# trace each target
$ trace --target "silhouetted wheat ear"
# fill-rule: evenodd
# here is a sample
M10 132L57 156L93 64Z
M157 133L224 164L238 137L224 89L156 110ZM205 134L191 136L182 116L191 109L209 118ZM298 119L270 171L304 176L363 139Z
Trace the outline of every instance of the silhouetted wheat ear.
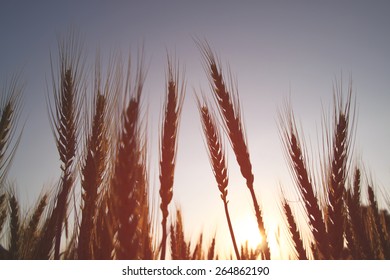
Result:
M47 260L53 258L54 238L55 238L57 217L55 205L57 197L54 197L54 199L49 200L46 209L47 210L44 217L43 216L42 226L37 235L36 242L36 249L33 253L32 259Z
M217 62L213 53L210 47L207 43L197 43L203 55L206 71L209 77L210 82L219 111L223 119L225 127L227 133L241 171L242 176L246 179L246 183L251 195L255 210L259 231L263 238L262 254L264 259L270 259L270 251L268 243L267 236L264 225L262 212L255 193L253 184L254 182L254 177L245 135L241 119L239 102L237 92L230 92L227 88L222 74L221 67L217 65Z
M92 239L93 241L93 259L102 260L107 260L112 259L112 255L114 248L114 227L112 224L112 212L108 204L109 200L107 189L101 193L100 201L97 208L95 225L92 233L93 237Z
M21 100L23 88L20 81L20 77L17 75L13 76L9 85L5 85L1 92L0 103L0 185L3 184L6 175L11 163L20 139L21 133L13 144L12 141L15 135L17 122L19 118L20 114L21 106Z
M207 256L207 260L214 260L215 258L215 253L216 239L217 238L213 237L212 241L208 249Z
M143 162L142 167L142 172L141 170L142 175L140 180L144 182L140 183L145 187L140 190L140 205L141 203L140 216L141 218L139 224L141 235L142 237L140 241L140 245L142 249L140 258L146 260L150 260L155 259L153 243L154 242L153 238L154 228L152 224L152 217L150 216L149 189L148 173L147 169L146 158L147 154L148 153L144 152L142 162ZM143 149L146 150L146 148Z
M165 259L166 252L167 232L168 207L172 199L173 193L174 174L177 149L177 138L181 112L184 99L184 82L179 79L179 69L175 69L170 59L168 57L168 71L166 96L163 113L164 113L160 139L160 173L159 177L160 181L160 188L159 192L161 200L160 208L162 212L162 230L161 253L161 259Z
M118 150L114 174L111 185L112 190L115 194L113 203L115 211L114 218L117 225L118 243L116 247L116 257L119 259L133 259L137 258L137 250L135 246L138 245L138 240L136 240L139 217L136 212L137 207L139 207L139 198L137 194L137 182L139 174L140 154L139 123L139 101L137 97L132 97L129 103L124 116L124 122L119 144L117 144Z
M329 246L327 233L325 223L319 205L318 200L314 193L314 189L308 168L305 160L305 156L302 151L294 118L291 108L287 104L284 116L280 115L281 132L281 136L285 146L287 159L297 187L305 207L305 212L309 221L309 225L315 241L314 246L318 252L319 257L322 258L329 259Z
M6 200L6 196L7 195L3 194L1 195L0 196L0 235L1 235L3 227L4 227L5 222L7 215Z
M203 257L203 253L202 249L203 245L203 234L201 233L199 237L195 247L192 253L191 260L200 260L204 259Z
M61 169L62 173L59 185L59 191L56 202L53 219L55 219L55 245L54 258L59 260L62 230L67 212L69 200L69 195L74 185L74 178L76 149L78 142L78 137L80 124L81 98L83 87L83 64L81 61L83 46L78 34L72 31L63 39L59 43L59 68L57 76L52 66L53 89L54 99L54 105L52 105L50 96L48 98L53 130L56 139L59 155L61 162Z
M241 256L242 260L257 260L261 254L261 249L259 248L254 249L249 247L248 241L246 241L244 245L243 243L241 246Z
M292 247L296 254L296 257L300 260L307 260L307 253L297 224L293 214L290 206L287 202L285 198L282 198L282 205L285 217L286 217L286 221L287 227L289 234L291 237Z
M221 136L218 128L216 124L214 115L210 112L208 107L204 101L203 106L198 99L198 109L200 113L202 122L203 131L205 136L208 149L209 160L211 164L213 171L221 196L224 205L225 213L236 257L239 261L240 258L239 251L237 246L233 228L231 221L230 216L228 209L228 205L227 196L228 191L227 188L229 179L227 170L225 153L222 144Z
M171 243L170 241L171 247L171 259L176 260L189 260L191 259L190 248L190 243L187 243L184 236L184 232L183 221L181 213L182 212L178 209L176 212L176 218L175 222L171 224L170 229Z
M137 181L140 154L139 147L139 130L138 126L139 112L139 103L138 99L133 97L130 101L125 114L124 124L122 128L122 133L118 147L119 148L117 156L113 181L111 184L112 190L115 194L114 198L115 216L117 225L118 243L116 247L116 257L119 259L133 259L137 258L137 251L135 247L137 245L136 234L139 218L136 212L139 201L137 195Z
M109 204L113 211L112 221L115 229L116 240L115 249L115 258L120 259L138 259L143 258L142 248L140 245L146 232L142 232L142 223L145 205L142 205L147 186L146 171L146 164L145 133L140 120L140 104L145 77L145 73L143 67L142 57L138 62L134 86L130 89L130 61L127 72L126 93L131 95L126 107L124 108L120 133L116 147L117 151L114 166L114 171L111 178L110 195L113 194Z
M19 259L34 259L36 256L39 249L37 245L38 245L39 238L42 232L42 225L41 220L47 205L48 199L48 194L43 194L45 195L40 196L35 206L31 209L31 213L26 216L20 226L19 249Z
M40 229L39 225L43 214L48 202L48 195L44 194L39 200L29 220L26 231L29 238L34 240L34 243L36 238L36 237Z
M348 246L351 252L354 259L374 259L370 247L370 241L364 226L362 212L362 208L360 196L361 192L361 174L360 170L357 166L354 173L353 186L346 194L347 198L346 200L348 209L349 218L347 227L349 227L351 232L351 240L348 241Z
M371 223L371 228L372 226L374 236L378 239L379 239L379 244L376 244L377 248L375 250L380 259L388 259L390 254L389 250L388 252L389 247L388 240L386 240L386 236L387 236L386 232L384 230L383 225L381 221L378 205L375 196L373 188L370 184L368 187L368 194L370 210L373 219Z
M10 258L13 259L19 259L20 234L20 215L19 204L15 196L11 194L9 199L10 217L10 245L9 250Z
M350 110L352 90L352 86L350 84L349 93L345 106L342 101L342 91L335 88L334 99L335 97L334 128L332 143L330 147L330 168L328 192L328 222L327 226L330 245L331 258L336 259L341 259L344 246L344 228L345 210L343 197L346 190L345 186L345 182L348 175L348 164L352 133L349 131L350 125Z
M83 203L80 231L78 238L78 252L77 254L79 259L92 259L92 238L91 233L93 230L96 214L96 209L98 201L98 192L103 184L108 158L107 140L106 116L107 112L106 97L99 92L99 89L95 96L95 107L92 125L91 133L88 137L87 143L85 148L86 156L82 169L82 179L81 184L83 191L82 195Z

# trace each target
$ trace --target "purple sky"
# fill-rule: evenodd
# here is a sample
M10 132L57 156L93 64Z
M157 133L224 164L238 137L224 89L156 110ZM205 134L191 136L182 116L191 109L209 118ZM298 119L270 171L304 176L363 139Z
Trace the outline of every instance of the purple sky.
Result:
M208 161L202 138L201 127L192 89L209 91L206 77L202 67L200 54L192 38L196 36L207 39L225 66L229 66L237 81L254 170L256 189L266 215L266 223L275 228L274 222L280 185L290 188L292 180L289 175L277 127L278 111L287 97L291 96L293 108L305 132L306 140L317 157L316 146L320 135L323 107L328 112L332 102L332 85L343 75L344 91L351 75L353 80L353 90L357 98L358 118L355 153L363 162L379 188L390 190L390 128L390 78L390 5L388 1L315 1L3 1L0 10L0 83L4 82L11 74L21 70L26 83L22 121L26 121L22 139L9 176L16 184L19 196L26 200L26 205L31 205L43 187L48 188L58 177L60 166L49 124L45 98L51 82L49 54L57 55L57 38L72 26L77 27L85 37L88 69L92 69L94 57L98 48L105 62L114 50L121 50L125 55L130 47L134 59L139 45L145 44L145 55L149 68L144 94L145 103L149 106L150 156L152 171L156 169L158 162L158 128L164 94L166 62L166 51L175 54L186 71L187 91L181 127L174 192L174 203L182 207L190 236L195 238L201 230L224 235L227 229L222 205ZM252 215L249 196L231 150L228 146L229 156L230 187L229 193L233 222L239 223L243 216ZM151 172L151 186L158 188L158 174Z

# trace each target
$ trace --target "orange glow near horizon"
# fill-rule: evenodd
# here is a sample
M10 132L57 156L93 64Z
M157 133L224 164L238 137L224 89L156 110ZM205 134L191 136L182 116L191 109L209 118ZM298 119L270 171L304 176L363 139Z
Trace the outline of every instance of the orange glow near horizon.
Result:
M248 245L250 249L255 249L259 246L258 245L262 243L263 239L258 229L257 223L256 222L255 217L252 217L252 215L246 215L237 222L235 226L235 232L237 243L239 247L244 246L247 241Z

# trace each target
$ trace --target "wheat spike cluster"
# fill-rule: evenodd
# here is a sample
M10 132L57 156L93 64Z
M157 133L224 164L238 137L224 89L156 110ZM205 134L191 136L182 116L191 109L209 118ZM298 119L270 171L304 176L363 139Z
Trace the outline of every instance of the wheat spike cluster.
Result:
M79 33L73 31L59 40L57 55L50 55L52 80L46 98L47 109L59 161L58 168L60 176L48 191L41 193L34 205L26 207L18 200L17 185L11 183L8 173L23 133L21 117L24 86L20 75L15 75L1 87L0 111L0 259L145 260L213 260L222 259L251 260L272 260L274 249L270 242L271 231L265 222L268 213L262 205L262 194L258 187L261 177L255 176L245 124L239 99L239 90L207 41L194 40L210 86L209 90L193 90L195 106L199 113L198 121L205 148L202 152L207 154L214 179L212 183L221 200L220 208L225 215L231 249L230 256L222 255L218 250L219 238L200 233L195 242L186 233L186 225L195 221L186 220L180 207L174 205L173 197L178 187L175 178L177 152L188 152L180 143L180 127L184 101L192 95L187 88L184 66L174 56L166 55L165 85L161 85L162 106L158 136L158 179L156 184L151 178L147 104L144 97L144 86L148 78L142 50L134 60L130 54L126 65L122 56L112 56L105 72L100 56L96 56L93 74L89 73L85 58L85 47ZM317 172L312 164L313 160L297 123L290 99L279 112L278 126L282 150L292 177L293 191L281 191L280 200L275 202L281 214L279 237L288 240L288 246L275 250L287 250L283 255L290 259L308 260L317 259L337 260L342 259L390 259L390 205L383 207L377 200L386 194L378 192L361 159L356 159L354 151L356 120L356 102L350 82L346 95L341 84L336 82L333 91L333 110L331 120L323 125L323 151L319 151L322 172ZM228 152L230 148L245 185L239 189L249 195L258 233L262 236L262 242L252 249L247 243L240 245L236 237L237 225L231 217L235 209L228 201L235 199L228 190L233 187L229 177Z

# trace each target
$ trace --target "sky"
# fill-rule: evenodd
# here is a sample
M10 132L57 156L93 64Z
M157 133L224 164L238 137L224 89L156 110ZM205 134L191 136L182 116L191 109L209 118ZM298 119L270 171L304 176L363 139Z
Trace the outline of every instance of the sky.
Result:
M85 39L87 62L87 68L91 70L98 49L104 62L114 52L119 50L126 54L130 51L134 59L140 46L144 45L148 70L144 92L144 98L148 113L151 177L151 187L158 189L158 130L165 90L166 53L174 54L185 71L186 94L180 129L172 211L176 206L182 209L188 236L195 239L202 230L211 237L215 232L220 239L228 238L222 203L207 157L193 91L202 90L211 96L200 53L193 38L197 37L208 41L219 58L225 71L230 69L238 89L255 179L255 190L263 208L266 226L272 234L277 228L280 188L292 189L292 183L278 131L278 112L289 97L295 114L302 129L314 162L318 162L317 147L321 140L321 118L331 110L334 83L342 81L345 94L350 78L356 99L357 119L353 157L360 159L380 190L390 191L390 131L389 127L390 115L388 108L390 101L390 32L390 5L388 1L139 1L17 1L2 1L0 12L0 83L4 83L14 73L20 72L25 85L21 121L24 125L23 134L8 179L16 184L18 194L25 202L25 208L34 203L41 190L50 188L59 177L60 164L48 118L46 99L51 87L50 54L57 55L58 37L65 34L73 26L79 30ZM230 175L229 202L233 223L237 228L238 240L248 239L248 226L256 227L249 194L227 141L225 141ZM225 254L229 254L231 247L229 241L219 247Z

